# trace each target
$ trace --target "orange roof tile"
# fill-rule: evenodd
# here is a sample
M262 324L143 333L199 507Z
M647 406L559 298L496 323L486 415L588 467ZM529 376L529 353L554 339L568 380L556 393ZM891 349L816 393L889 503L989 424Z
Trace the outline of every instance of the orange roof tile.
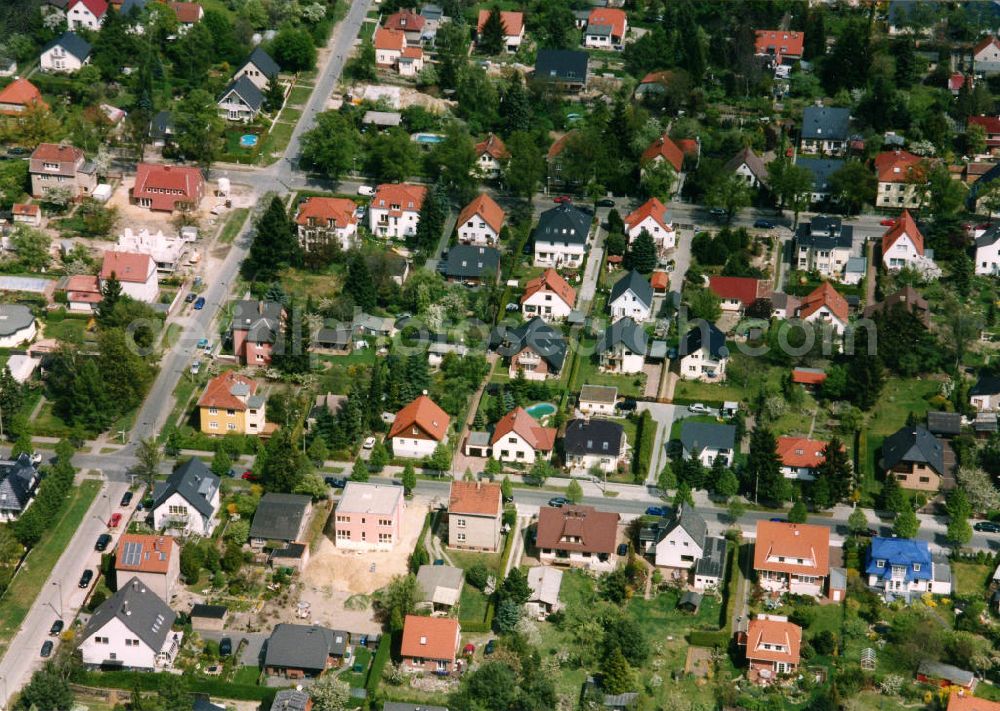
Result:
M388 29L406 32L406 31L419 32L423 29L426 23L426 19L422 16L409 9L402 9L388 16L384 21L383 26Z
M553 142L547 152L547 160L551 160L557 157L562 152L566 145L568 139L577 132L575 128L559 137Z
M98 19L102 18L108 9L108 2L105 0L74 0L67 6L67 11L72 9L76 5L81 3Z
M923 255L924 251L924 242L922 233L919 230L914 219L908 210L904 209L902 213L895 223L885 234L882 241L882 251L884 256L888 251L899 238L904 235L908 236L913 243L918 254Z
M485 153L498 160L503 160L510 157L510 155L503 141L493 133L489 133L484 140L476 144L474 148L478 158Z
M458 620L453 618L432 617L413 615L407 615L405 619L400 654L405 657L434 660L447 660L453 662L458 650L460 627Z
M684 154L680 147L666 134L654 141L643 153L641 157L641 162L645 163L659 158L663 158L673 167L676 172L680 172L683 166Z
M204 189L204 178L199 168L192 167L141 163L137 167L135 180L131 195L136 199L147 199L151 201L150 207L155 210L173 210L178 202L198 202L202 197Z
M456 480L451 483L449 513L457 513L473 515L497 516L502 510L502 494L500 485L483 481L469 482Z
M755 30L755 53L760 54L772 54L778 58L785 56L801 57L803 53L804 36L802 32L778 30Z
M825 578L829 573L829 537L830 529L824 526L761 520L757 522L754 552L754 569L759 570L784 573L795 573ZM771 559L780 557L786 559L781 562ZM791 562L796 560L804 560L803 564Z
M12 204L12 214L15 216L37 216L40 212L40 207L36 204L20 203Z
M541 426L537 420L521 407L517 407L502 417L495 426L491 442L494 447L504 437L513 432L521 438L536 451L545 452L552 451L557 431L555 428Z
M750 620L748 627L746 657L750 660L757 660L777 662L785 662L798 665L800 658L800 651L802 635L801 627L785 620L755 618ZM781 652L773 649L764 649L764 644L772 645L780 645L784 648Z
M241 411L247 408L246 402L233 393L234 388L242 389L246 391L244 398L256 393L258 386L255 380L234 371L227 371L210 380L198 402L198 407L211 407Z
M673 227L667 222L667 215L668 211L665 205L658 199L654 197L648 200L625 217L623 221L629 232L648 218L652 218L660 227L666 231L673 231Z
M98 277L90 275L73 275L68 278L65 287L68 301L80 303L98 303L104 299L100 289Z
M35 85L26 79L22 78L17 78L0 91L0 104L6 104L26 107L30 105L35 105L45 108L49 108L43 100L40 92ZM15 113L17 112L3 111L1 113Z
M423 51L421 47L411 46L407 46L402 50L401 57L408 59L423 59Z
M573 307L575 303L576 292L555 269L547 268L543 274L528 281L525 287L525 291L520 300L522 304L539 291L548 291L553 293L563 300L568 306Z
M823 441L806 438L786 437L777 437L777 453L779 458L785 466L797 468L817 468L824 460L823 451L828 443Z
M390 439L400 434L409 427L414 426L418 427L435 440L442 441L446 435L451 417L426 395L421 395L400 410L396 415L388 435Z
M300 225L309 225L311 220L320 226L327 226L331 224L335 227L342 229L352 224L357 224L356 205L352 200L344 198L310 197L300 204L296 216L296 223Z
M505 36L517 36L522 33L524 25L524 16L522 12L512 11L501 11L501 17L505 31ZM484 25L490 14L490 10L484 9L480 9L477 20L477 32L481 32Z
M841 321L846 324L849 318L849 306L845 298L828 282L825 282L800 301L798 312L799 318L806 319L824 306Z
M378 185L370 207L381 209L387 209L392 216L399 216L405 211L420 212L428 189L424 186L405 183L389 183Z
M667 70L662 71L656 71L647 73L640 82L640 84L649 84L653 83L666 84L672 80L674 76L674 72Z
M171 2L170 6L174 11L179 23L184 24L192 24L197 23L201 18L203 13L201 4L193 2Z
M663 271L655 271L651 274L650 281L651 287L655 290L666 290L669 286L669 274Z
M478 214L498 235L505 219L505 214L503 210L489 195L482 193L475 198L461 211L456 224L460 226Z
M374 47L378 50L393 50L401 52L405 48L406 44L405 34L400 31L379 27L376 31L374 37Z
M953 691L949 699L947 711L1000 711L1000 703L972 696L961 691Z
M588 19L588 25L609 26L612 28L611 36L620 38L624 36L627 24L627 14L623 10L615 8L599 8L591 9Z
M875 158L874 163L879 182L902 183L921 181L925 180L924 159L905 150L883 151Z
M153 269L153 262L150 255L130 252L116 251L107 251L104 253L101 274L101 279L108 279L114 274L119 282L138 283L145 283Z
M616 548L617 530L620 518L618 513L597 511L593 506L572 505L560 508L542 507L539 512L536 534L537 547L543 549L613 554Z
M43 143L38 145L31 155L31 160L38 160L50 163L67 163L74 164L84 157L84 152L75 146L49 143Z
M814 372L795 367L792 372L792 382L797 384L814 385L822 384L826 380L827 376L825 372Z
M739 301L746 307L751 306L760 296L761 283L758 279L746 277L736 277L712 276L709 285L710 290L723 299L734 299Z
M119 571L161 573L167 573L169 569L170 559L174 552L174 539L168 536L124 533L120 538L116 550L115 570Z

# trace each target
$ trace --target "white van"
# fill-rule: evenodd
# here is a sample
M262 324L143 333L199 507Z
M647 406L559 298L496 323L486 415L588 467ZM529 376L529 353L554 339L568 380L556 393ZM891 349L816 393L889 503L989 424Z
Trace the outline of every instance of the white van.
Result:
M357 194L363 196L371 197L375 195L375 188L367 185L362 185L358 187Z

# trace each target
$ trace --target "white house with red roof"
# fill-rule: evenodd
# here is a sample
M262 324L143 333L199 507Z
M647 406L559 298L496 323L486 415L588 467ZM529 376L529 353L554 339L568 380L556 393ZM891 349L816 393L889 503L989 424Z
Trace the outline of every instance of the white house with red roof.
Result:
M761 614L749 621L745 639L746 645L745 656L749 665L748 678L751 682L761 685L766 685L778 681L780 676L794 673L799 666L802 637L802 628L791 622L784 616Z
M448 546L452 548L493 551L498 550L503 526L502 521L503 507L501 485L480 480L473 482L453 480L451 486L448 513Z
M676 234L669 216L667 207L658 199L654 197L648 200L639 207L627 215L623 220L627 236L631 245L643 230L650 234L661 253L674 248L676 244Z
M714 276L710 278L709 289L721 299L721 308L725 311L732 311L741 313L759 299L767 293L767 285L765 281L747 277L736 277Z
M545 270L543 274L528 281L520 301L522 313L525 319L530 319L536 316L549 323L563 320L568 317L575 305L576 292L569 284L556 270L550 268Z
M495 179L499 178L510 157L509 153L503 141L493 133L489 133L484 140L476 144L474 148L476 155L476 163L474 170L477 176L483 179Z
M1000 73L1000 42L995 36L987 36L974 46L972 53L973 57L973 68L976 75L983 77L995 74Z
M383 22L383 27L387 29L404 33L406 40L408 44L419 44L427 21L424 17L410 9L401 9L385 18Z
M891 271L897 271L908 266L914 266L924 255L924 239L908 209L904 211L893 226L884 235L882 241L882 257L883 265Z
M91 275L72 275L67 279L63 288L67 296L67 304L70 311L84 313L93 313L103 298L98 277Z
M760 587L769 592L788 593L815 596L821 596L830 573L829 554L829 538L830 530L827 526L761 520L757 522L754 550L754 567Z
M806 438L782 436L777 438L777 454L781 464L781 472L785 478L790 479L811 481L815 479L816 470L825 461L824 452L828 442Z
M66 17L69 31L81 28L96 31L100 29L108 9L108 4L106 0L72 0L67 7Z
M967 121L967 126L977 125L982 127L986 134L986 146L992 152L1000 147L1000 117L990 116L970 116Z
M668 134L665 133L648 146L641 156L640 162L645 166L649 164L667 162L677 174L683 170L684 153L678 144L672 140Z
M376 64L382 67L391 68L396 67L404 49L407 45L405 34L401 31L379 27L375 32L373 40L376 56Z
M335 241L343 251L353 246L357 233L358 219L356 215L356 204L348 198L309 197L299 205L295 219L300 247L307 253Z
M12 219L15 224L25 224L34 227L41 227L41 210L39 205L31 203L14 203L11 208L11 213Z
M396 414L386 440L391 444L393 453L396 457L411 458L423 458L432 455L437 445L446 441L451 417L425 394L418 397L403 408Z
M917 208L922 203L927 182L927 164L924 158L901 149L879 153L874 160L878 181L878 187L875 206L889 208Z
M425 186L403 183L379 184L369 208L370 231L377 236L398 239L415 235L420 217L420 212L428 190Z
M849 319L849 306L845 298L827 281L812 292L801 299L796 311L796 317L808 323L819 325L829 326L834 334L841 335L846 329Z
M134 184L130 191L131 202L155 211L197 210L205 192L205 180L200 170L192 167L140 163L137 168Z
M782 65L785 59L792 60L801 59L803 53L804 33L790 30L755 30L755 55L770 57L775 65Z
M459 243L485 246L495 246L499 240L499 235L505 220L505 212L488 194L482 193L465 206L459 215L456 224Z
M113 274L121 285L122 293L138 301L149 303L156 303L159 289L156 264L150 255L130 252L116 251L105 251L103 259L100 277L102 290Z
M617 45L621 45L628 30L628 20L625 11L617 8L599 7L591 10L589 15L586 29L584 33L584 47L600 49L609 49Z
M182 35L188 31L191 27L199 22L204 17L204 9L198 2L170 2L169 5L175 13L178 23L178 34Z
M516 52L524 40L524 16L522 12L512 11L500 11L501 18L504 28L504 44L507 52ZM490 14L490 9L480 9L477 19L477 38L481 32Z
M425 57L422 48L418 46L407 46L402 51L397 63L397 68L400 76L411 77L416 77L424 69L425 63Z
M504 462L518 462L532 464L538 459L548 460L551 456L557 432L556 428L543 426L523 408L517 407L502 418L495 425L491 439L492 455L494 459Z

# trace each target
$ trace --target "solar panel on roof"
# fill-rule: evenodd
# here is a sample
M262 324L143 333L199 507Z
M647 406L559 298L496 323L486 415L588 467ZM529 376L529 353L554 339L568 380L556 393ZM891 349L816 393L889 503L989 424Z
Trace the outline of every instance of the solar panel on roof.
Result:
M137 566L141 564L142 545L140 542L128 541L124 543L122 564L126 566Z

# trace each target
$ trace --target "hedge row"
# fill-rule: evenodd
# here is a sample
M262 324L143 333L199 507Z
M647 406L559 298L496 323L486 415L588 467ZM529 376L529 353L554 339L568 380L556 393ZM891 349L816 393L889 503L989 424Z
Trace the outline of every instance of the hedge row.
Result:
M373 698L381 680L385 666L389 662L392 644L392 636L384 633L381 637L369 671L365 686L367 693L369 699Z
M71 681L83 686L132 690L153 691L159 690L167 677L161 673L149 672L119 671L97 672L82 670L73 671ZM220 679L205 679L185 675L190 693L203 693L211 696L235 700L265 702L270 705L279 689L231 683Z
M637 442L635 446L635 454L633 462L633 471L636 482L644 482L648 476L655 440L657 426L650 413L647 409L642 413L637 424Z

